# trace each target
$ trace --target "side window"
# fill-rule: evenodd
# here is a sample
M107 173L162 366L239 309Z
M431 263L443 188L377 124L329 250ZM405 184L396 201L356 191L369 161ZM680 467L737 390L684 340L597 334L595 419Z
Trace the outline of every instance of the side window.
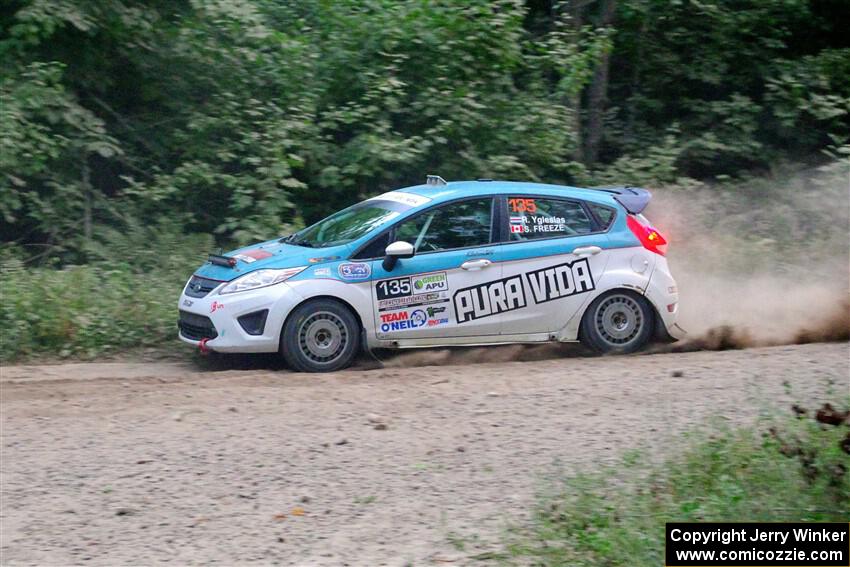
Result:
M588 203L588 206L599 222L601 230L607 230L615 218L615 209L594 203Z
M365 259L383 257L385 254L386 247L390 244L390 231L385 231L385 232L371 241L354 256L353 259Z
M510 241L520 241L587 234L593 231L593 223L579 202L553 198L508 197L508 217L510 237Z
M417 253L455 249L489 244L491 242L492 198L482 198L456 202L424 212L399 224L396 228L395 239L412 243Z

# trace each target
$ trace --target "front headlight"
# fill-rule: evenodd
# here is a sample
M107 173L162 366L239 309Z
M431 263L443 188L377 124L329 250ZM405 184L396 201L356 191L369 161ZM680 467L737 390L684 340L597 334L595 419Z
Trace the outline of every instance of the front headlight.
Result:
M225 286L219 293L224 294L236 293L273 285L280 283L294 276L306 268L306 266L283 269L263 269L251 272L234 280Z

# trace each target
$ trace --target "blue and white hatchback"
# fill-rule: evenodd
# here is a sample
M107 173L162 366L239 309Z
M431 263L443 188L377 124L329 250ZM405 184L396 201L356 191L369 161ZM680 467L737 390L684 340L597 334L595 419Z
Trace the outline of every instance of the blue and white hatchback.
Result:
M677 325L678 291L665 259L666 241L641 213L651 199L648 190L630 187L587 189L541 184L484 180L447 183L437 176L428 176L427 183L394 191L360 202L292 235L211 257L188 281L179 300L179 338L204 350L223 352L280 352L294 370L314 372L331 371L347 367L361 349L578 341L600 352L631 353L653 340L679 339L684 333Z

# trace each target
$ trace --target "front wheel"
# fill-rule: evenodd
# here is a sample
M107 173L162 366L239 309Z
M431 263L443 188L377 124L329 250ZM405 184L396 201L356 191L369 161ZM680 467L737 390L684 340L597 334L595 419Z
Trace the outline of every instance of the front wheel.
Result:
M285 323L281 339L281 353L292 369L303 372L329 372L341 369L350 365L359 350L360 328L356 318L346 306L336 301L319 299L304 303L294 310Z
M637 351L648 343L651 337L654 324L654 312L646 299L638 294L622 290L618 290L604 294L592 302L584 314L580 329L580 340L586 346L601 353L616 353L623 354Z

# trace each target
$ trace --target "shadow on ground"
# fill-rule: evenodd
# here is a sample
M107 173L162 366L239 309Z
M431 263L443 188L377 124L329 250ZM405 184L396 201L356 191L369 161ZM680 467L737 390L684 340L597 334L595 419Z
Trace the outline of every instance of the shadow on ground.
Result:
M517 345L423 349L400 351L389 349L378 349L370 354L362 354L350 369L363 371L385 368L398 368L443 365L459 365L521 361L533 361L584 356L594 356L593 352L578 344L568 343L547 343L536 345ZM198 369L204 371L247 370L264 370L289 371L288 367L282 357L276 353L262 354L233 354L211 353L207 355L194 355L191 360Z

